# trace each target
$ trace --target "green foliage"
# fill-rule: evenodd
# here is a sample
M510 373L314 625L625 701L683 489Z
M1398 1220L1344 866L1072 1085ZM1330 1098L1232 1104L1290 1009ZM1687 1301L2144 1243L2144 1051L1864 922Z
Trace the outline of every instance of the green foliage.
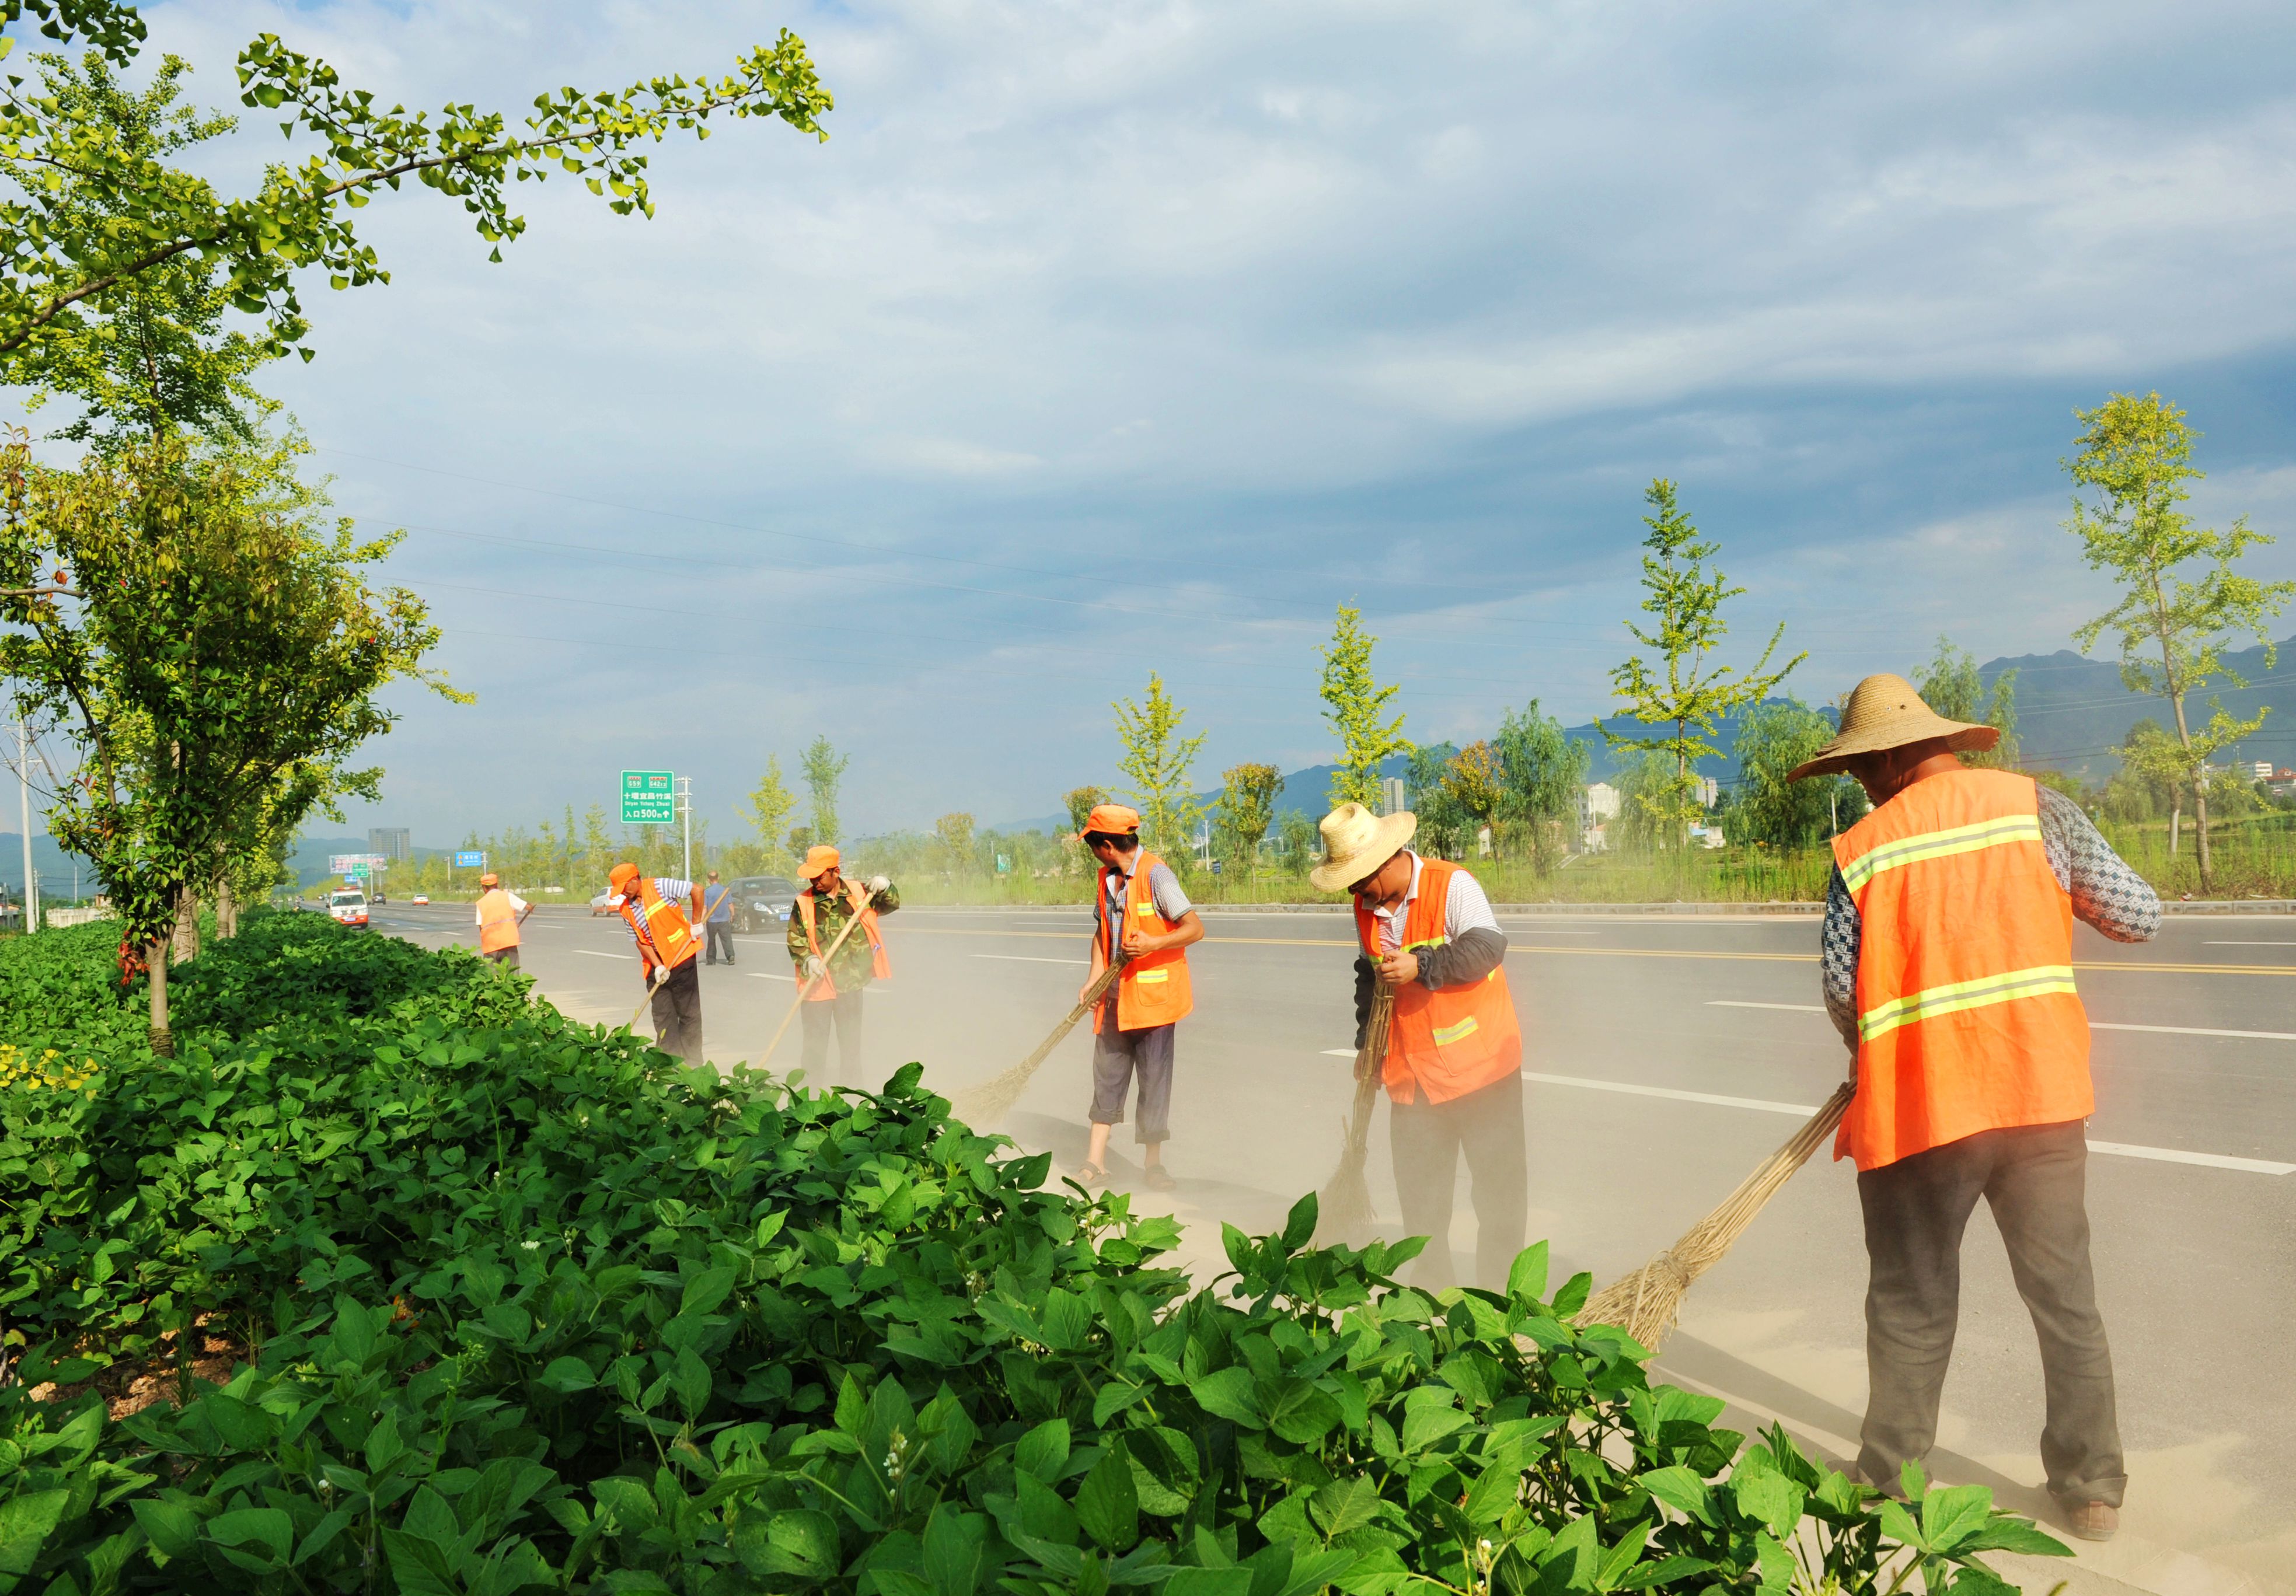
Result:
M810 793L812 818L808 846L823 843L835 844L842 840L836 803L842 775L850 764L850 755L839 756L825 735L817 735L803 755L800 764Z
M1085 830L1091 810L1108 800L1108 794L1098 786L1086 785L1070 790L1062 795L1062 803L1070 820L1072 833L1080 833Z
M1391 754L1412 752L1412 743L1401 734L1404 713L1386 719L1386 708L1400 687L1376 683L1371 658L1377 637L1364 630L1358 608L1343 604L1338 607L1332 642L1318 651L1324 666L1319 693L1325 706L1324 716L1340 736L1342 749L1326 795L1332 807L1353 800L1377 813L1381 806L1381 765Z
M2248 549L2275 541L2239 519L2225 532L2200 527L2180 507L2190 495L2185 484L2205 475L2191 462L2197 435L2181 413L2154 392L2142 397L2117 393L2095 410L2075 413L2085 429L2066 467L2076 486L2095 495L2093 503L2076 495L2065 528L2081 538L2087 564L2109 574L2125 589L2119 604L2074 634L2084 652L2109 632L2118 635L2123 682L2130 691L2165 698L2172 713L2173 740L2144 749L2149 775L2169 775L2194 797L2200 886L2210 889L2210 867L2208 796L2202 770L2220 750L2255 733L2265 716L2237 720L2212 699L2213 717L2198 732L2189 724L2185 699L2214 680L2244 687L2246 679L2222 662L2227 639L2246 634L2262 645L2267 669L2276 657L2268 626L2296 593L2296 581L2262 582L2236 569Z
M971 813L959 812L941 815L935 823L935 837L941 869L955 872L970 872L975 869L974 845L975 817Z
M1508 796L1500 759L1488 741L1480 741L1456 751L1443 769L1442 793L1447 807L1462 819L1468 846L1474 847L1479 834L1486 826L1493 830L1494 852L1497 847L1497 823Z
M1224 787L1214 816L1221 856L1240 863L1255 875L1259 845L1267 835L1273 818L1274 805L1283 786L1283 776L1279 767L1267 763L1244 763L1224 772Z
M1462 858L1472 843L1471 818L1457 802L1449 784L1450 767L1460 751L1456 745L1447 741L1414 747L1409 752L1406 781L1411 808L1417 823L1413 847L1425 855L1455 860Z
M799 39L784 31L773 47L758 46L718 81L661 76L618 90L545 92L518 133L503 114L451 103L435 115L379 103L372 94L346 86L333 68L262 34L240 52L237 77L244 106L283 113L283 132L312 135L320 151L271 165L254 195L226 201L204 179L167 165L168 150L136 142L96 103L78 97L0 92L0 155L23 169L73 173L73 182L23 181L0 206L0 234L24 241L0 267L0 354L86 335L89 315L114 315L126 290L190 257L217 274L234 307L264 322L263 345L274 354L300 344L308 329L295 286L300 271L323 269L335 289L390 280L373 248L357 235L350 213L409 179L460 201L481 238L498 248L525 230L507 201L506 185L572 173L618 213L652 215L644 147L679 130L707 137L710 118L773 117L818 137L831 104ZM87 0L34 8L53 37L88 37L115 66L127 67L141 45L143 28L126 5Z
M1303 876L1310 867L1315 851L1321 839L1316 822L1300 810L1286 810L1277 821L1277 838L1285 869L1295 876Z
M742 813L754 828L760 844L772 862L778 862L787 820L795 806L795 798L784 782L777 755L769 755L759 783L742 803Z
M1118 766L1133 782L1129 794L1142 818L1142 843L1180 870L1193 858L1193 837L1202 814L1191 791L1188 771L1206 736L1201 733L1192 738L1179 735L1185 711L1172 701L1159 675L1152 672L1144 704L1127 700L1113 704L1116 728L1125 753Z
M25 1588L507 1593L526 1589L983 1596L1166 1588L1182 1596L1387 1596L1411 1583L1513 1595L1906 1587L1996 1596L1984 1551L2063 1552L1979 1489L1909 1487L1903 1507L1813 1463L1775 1430L1753 1445L1714 1425L1720 1400L1648 1384L1642 1351L1613 1328L1578 1326L1587 1276L1548 1294L1544 1245L1522 1254L1504 1292L1419 1293L1390 1280L1419 1245L1305 1252L1316 1204L1303 1198L1279 1236L1224 1235L1233 1276L1197 1292L1156 1261L1177 1237L1171 1221L1036 1189L1047 1167L951 1122L909 1065L878 1092L815 1095L748 1073L685 1068L627 1033L573 1027L460 951L429 954L307 918L266 917L185 972L206 1008L174 1060L101 1036L102 999L57 968L103 961L101 938L72 934L0 946L0 1027L19 1033L48 993L86 991L84 1068L0 1086L0 1270L10 1322L34 1332L0 1398L0 1543ZM220 1385L176 1371L177 1404L108 1420L97 1395L32 1403L29 1382L81 1378L102 1359L170 1353L200 1314L250 1352Z
M1726 837L1734 843L1757 843L1774 847L1812 847L1862 817L1869 806L1861 787L1845 776L1820 776L1792 782L1787 779L1792 770L1814 756L1835 732L1828 717L1793 699L1759 705L1745 716L1734 746L1741 764L1741 781L1723 816Z
M2001 736L1993 750L1962 750L1957 757L1965 766L1986 768L2015 768L2018 751L2014 668L2002 672L1988 691L1982 683L1975 657L1940 634L1933 658L1913 674L1915 690L1931 708L1948 719L1994 726Z
M1591 757L1587 744L1567 737L1560 721L1541 712L1538 701L1533 699L1520 715L1512 710L1505 711L1494 744L1505 791L1502 814L1529 839L1532 864L1542 872L1554 868L1576 817Z
M1645 518L1643 610L1655 618L1650 630L1626 623L1636 642L1656 653L1656 662L1636 654L1611 670L1612 686L1627 714L1645 727L1672 729L1628 736L1597 724L1611 748L1663 755L1672 767L1660 781L1647 768L1631 800L1650 814L1652 838L1662 847L1677 850L1687 843L1687 828L1701 811L1693 773L1696 762L1719 752L1710 741L1721 718L1734 709L1760 703L1807 654L1799 654L1775 671L1767 668L1784 630L1781 622L1757 660L1744 672L1707 662L1727 633L1720 610L1726 600L1744 593L1707 565L1720 545L1699 539L1698 529L1678 505L1675 483L1655 479L1644 497L1655 513Z

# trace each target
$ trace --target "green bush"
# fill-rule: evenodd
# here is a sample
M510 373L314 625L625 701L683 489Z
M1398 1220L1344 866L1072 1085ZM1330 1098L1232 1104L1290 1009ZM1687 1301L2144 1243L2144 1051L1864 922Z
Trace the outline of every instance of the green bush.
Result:
M951 1121L912 1064L875 1093L812 1094L753 1075L688 1070L628 1035L572 1027L466 955L390 952L381 940L311 923L250 931L185 969L246 1034L192 1028L169 1060L111 1045L86 1084L0 1088L0 1206L42 1214L0 1234L0 1297L20 1366L0 1387L0 1592L220 1591L832 1592L943 1596L1167 1587L1176 1596L1382 1594L1412 1583L1468 1592L1891 1590L1919 1563L1932 1591L2003 1592L1972 1559L1988 1548L2062 1551L1976 1488L1922 1491L1904 1508L1811 1463L1776 1431L1753 1445L1714 1425L1720 1402L1647 1384L1642 1350L1612 1328L1575 1326L1585 1276L1546 1297L1544 1247L1525 1252L1505 1293L1418 1293L1389 1279L1417 1246L1311 1251L1312 1198L1275 1238L1226 1234L1233 1275L1200 1291L1160 1262L1177 1231L1124 1204L1037 1191L1048 1166ZM86 1379L106 1359L182 1359L201 1317L250 1350L223 1386L180 1377L182 1403L109 1420L98 1396L34 1403L32 1382ZM298 971L321 1000L297 1011Z

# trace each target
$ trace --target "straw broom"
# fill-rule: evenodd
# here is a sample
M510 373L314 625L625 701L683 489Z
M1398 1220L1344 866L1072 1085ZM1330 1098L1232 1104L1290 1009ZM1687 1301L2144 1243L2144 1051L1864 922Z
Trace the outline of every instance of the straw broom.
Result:
M1623 1329L1639 1344L1654 1353L1676 1321L1681 1302L1692 1283L1722 1257L1771 1198L1837 1129L1854 1094L1854 1083L1845 1082L1795 1134L1757 1168L1727 1199L1660 1256L1596 1294L1578 1314L1579 1324L1611 1324Z
M1343 1123L1343 1150L1334 1174L1318 1193L1317 1243L1324 1245L1367 1238L1377 1220L1365 1178L1369 1126L1379 1093L1394 1003L1394 989L1382 980L1377 985L1362 1044L1358 1047L1355 1067L1356 1091L1351 1115Z
M1074 1027L1100 1003L1128 962L1119 947L1117 958L1089 984L1077 1003L1035 1050L1019 1064L958 1094L952 1105L952 1117L972 1126L996 1123L1017 1102L1036 1071Z

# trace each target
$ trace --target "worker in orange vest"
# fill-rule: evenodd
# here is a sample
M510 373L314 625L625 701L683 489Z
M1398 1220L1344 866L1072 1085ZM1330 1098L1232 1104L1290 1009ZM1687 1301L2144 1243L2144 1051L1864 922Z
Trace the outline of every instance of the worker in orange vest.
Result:
M513 970L520 966L521 929L533 906L515 894L500 887L497 874L488 871L480 877L481 896L476 905L476 920L482 958Z
M804 998L802 1067L814 1082L824 1084L832 1028L837 1038L840 1077L848 1084L868 1085L862 1075L863 991L871 983L891 977L879 918L899 909L899 893L882 874L863 883L842 877L840 852L832 845L812 846L797 873L808 883L794 901L787 923L785 945ZM840 936L857 914L860 921L850 935Z
M1137 1080L1136 1142L1143 1147L1144 1180L1153 1191L1172 1191L1177 1183L1161 1159L1167 1139L1177 1022L1192 1011L1193 998L1185 949L1201 939L1204 928L1168 864L1140 845L1140 814L1129 806L1105 803L1092 809L1078 839L1102 866L1096 891L1090 981L1099 978L1120 948L1126 962L1115 983L1094 1011L1094 1084L1087 1156L1077 1176L1085 1184L1104 1182L1110 1132L1125 1118L1125 1102Z
M675 878L644 878L636 863L623 861L613 867L608 879L615 906L631 929L642 962L642 975L652 994L652 1013L660 1050L690 1061L699 1061L703 1051L697 958L702 944L693 925L702 911L701 892L693 883ZM692 919L681 905L681 899L692 904Z
M1353 801L1332 811L1319 824L1326 861L1309 873L1315 888L1352 894L1360 949L1357 968L1357 1046L1362 1044L1376 981L1394 991L1394 1006L1382 1070L1390 1105L1391 1153L1405 1233L1431 1239L1411 1277L1414 1285L1439 1290L1456 1283L1450 1239L1457 1164L1464 1155L1477 1222L1475 1285L1503 1289L1527 1230L1527 1147L1521 1031L1504 968L1506 943L1480 883L1459 864L1424 857L1406 846L1415 835L1416 817L1407 811L1380 817Z
M2150 940L2161 914L2154 890L2114 855L2078 805L2026 774L1964 766L1956 752L1994 748L1997 730L1939 717L1902 678L1883 675L1864 679L1848 699L1838 733L1789 779L1843 772L1857 780L1876 807L1835 840L1820 958L1824 1003L1851 1052L1855 1089L1835 1151L1855 1158L1870 1266L1866 1303L1869 1397L1857 1469L1869 1484L1896 1492L1903 1467L1930 1451L1958 1318L1959 1257L1964 1229L1980 1195L1989 1206L2038 1336L2047 1406L2039 1447L2049 1486L2074 1535L2100 1542L2114 1535L2126 1483L2109 1346L2096 1301L2085 1202L2086 1120L2094 1109L2087 1022L2073 981L2071 928L2076 917L2119 942Z

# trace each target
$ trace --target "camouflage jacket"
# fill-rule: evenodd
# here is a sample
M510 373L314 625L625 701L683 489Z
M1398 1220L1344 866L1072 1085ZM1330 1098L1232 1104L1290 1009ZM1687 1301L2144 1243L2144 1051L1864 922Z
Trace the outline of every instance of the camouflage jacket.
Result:
M865 929L857 929L838 951L831 965L831 977L840 993L857 991L871 978L873 965ZM821 948L826 953L853 914L850 899L841 891L833 898L816 902L816 932ZM793 903L787 923L786 945L799 979L804 979L804 962L812 951L800 912ZM899 908L898 888L890 885L872 900L872 906L881 917Z

